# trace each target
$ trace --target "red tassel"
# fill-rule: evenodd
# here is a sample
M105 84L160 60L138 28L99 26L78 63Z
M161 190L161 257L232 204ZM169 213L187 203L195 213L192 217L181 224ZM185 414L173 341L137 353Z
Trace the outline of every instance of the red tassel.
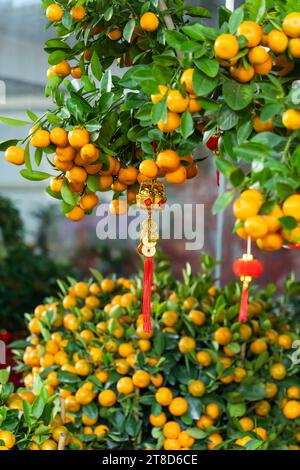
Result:
M247 322L247 318L248 300L248 287L243 287L241 298L240 308L239 311L239 315L238 320L241 322Z
M143 311L142 309L143 317L143 331L147 333L152 333L151 312L151 296L152 292L153 274L153 257L145 257L144 267L143 286Z
M217 186L220 186L220 171L218 170L216 170L216 180Z

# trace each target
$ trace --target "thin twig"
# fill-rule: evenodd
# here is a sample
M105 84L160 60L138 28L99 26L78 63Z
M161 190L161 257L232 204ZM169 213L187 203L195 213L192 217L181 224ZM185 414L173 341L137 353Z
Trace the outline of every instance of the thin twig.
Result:
M62 433L59 435L58 450L63 450L65 449L66 439L66 434Z
M158 6L161 12L163 13L164 19L167 29L172 30L176 30L175 25L171 16L169 13L165 13L168 11L168 8L164 0L159 0L158 2ZM182 54L180 51L176 51L176 54L179 60L182 59Z

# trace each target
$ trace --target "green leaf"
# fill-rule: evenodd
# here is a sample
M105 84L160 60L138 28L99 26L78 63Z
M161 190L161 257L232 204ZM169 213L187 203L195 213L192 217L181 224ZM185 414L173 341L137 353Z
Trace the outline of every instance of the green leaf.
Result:
M31 416L33 416L37 419L39 419L41 416L43 412L45 405L45 403L43 397L40 395L36 397L33 403L31 411Z
M233 186L233 187L237 187L241 185L244 180L245 176L244 171L241 169L243 168L237 168L233 170L230 175L230 181Z
M247 121L240 125L239 126L237 132L237 138L238 144L240 144L247 140L251 134L253 127L252 122L251 120L247 120Z
M41 166L40 165L42 159L43 153L43 149L41 148L36 148L34 155L34 158L37 166Z
M236 126L238 122L239 118L237 114L224 104L223 104L220 109L218 114L218 118L219 126L221 130L229 130Z
M12 140L2 141L0 144L0 151L6 151L10 146L14 146L18 144L19 140L14 139L10 139Z
M238 7L240 8L235 9L231 15L229 21L228 25L229 27L229 32L232 34L236 33L238 27L241 23L243 21L244 15L244 11L242 7Z
M131 42L132 35L134 31L135 27L136 24L134 19L130 19L126 24L123 30L123 36L125 40L129 43Z
M29 142L28 142L24 150L24 160L26 168L31 172L32 172L32 168L30 156L30 146Z
M256 159L256 158L260 158L260 162L263 157L271 157L275 153L274 152L271 148L260 143L252 142L247 142L249 143L242 144L237 147L234 148L234 154L238 157L245 160L245 161L250 163Z
M99 175L89 175L87 181L87 186L90 191L94 193L95 192L99 190Z
M187 428L186 430L189 435L190 436L196 439L202 439L206 438L206 433L202 430L195 427L191 428Z
M54 76L56 77L50 77L52 78L48 79L47 84L45 90L45 96L48 97L52 95L52 93L54 93L62 81L62 78L60 77Z
M96 51L93 51L90 64L91 64L91 69L94 76L97 80L100 80L102 76L102 69L100 61L98 55Z
M274 103L264 106L261 110L260 115L260 119L265 122L266 121L273 117L277 114L280 114L283 110L283 105L278 103Z
M188 111L186 111L182 114L180 128L181 135L182 135L184 139L187 139L194 131L194 125L192 116L190 112Z
M264 14L266 9L266 0L249 0L245 3L245 7L248 12L249 16L249 19L257 23L260 21Z
M64 27L68 30L70 30L72 26L73 22L72 16L68 10L65 10L62 19L62 23Z
M212 78L207 76L202 72L197 69L196 68L193 74L192 85L194 90L197 95L202 96L206 96L212 92L216 87L218 83L218 77L216 77Z
M61 195L63 199L67 204L71 206L75 206L76 202L76 200L74 196L74 194L70 188L66 180L64 180L62 186L61 191Z
M168 45L176 49L180 47L186 40L186 37L181 33L175 30L168 30L166 33L166 41Z
M68 57L68 53L64 50L55 50L49 55L48 59L48 63L51 65L57 65Z
M106 22L110 21L111 17L112 19L113 13L113 7L110 7L106 9L103 15Z
M240 417L245 415L247 410L246 404L244 403L229 403L228 405L228 409L230 417Z
M234 197L234 192L232 191L228 191L221 194L219 195L214 204L212 209L212 213L215 214L216 214L222 211L230 204Z
M281 225L287 230L292 230L296 228L297 226L297 222L295 218L291 216L283 216L278 219Z
M210 111L217 111L219 108L220 104L213 101L205 98L197 97L197 102L201 105L203 109Z
M66 103L68 111L69 111L72 116L79 122L83 122L87 117L93 110L93 109L85 99L78 95L72 92L70 98L69 98Z
M232 172L234 171L235 167L228 161L221 157L219 157L215 159L217 167L226 177L229 177Z
M246 378L240 386L238 390L245 400L253 401L262 400L265 396L265 387L264 383L260 381L260 380L253 377L248 377L250 378Z
M266 146L276 147L282 143L283 143L285 139L283 137L271 132L261 132L257 134L251 139L251 143L252 142L260 143Z
M165 337L164 333L157 333L157 334L154 339L154 343L153 343L155 354L157 354L159 356L162 354L165 348Z
M34 122L36 122L38 120L38 116L36 114L29 110L26 110L26 113L30 119Z
M3 369L1 370L0 371L0 384L5 385L8 381L10 373L10 369Z
M52 176L48 173L37 171L31 171L28 169L22 169L20 172L21 175L26 179L33 181L41 181L49 178Z
M29 429L31 425L30 413L31 415L31 406L28 401L23 400L23 408L24 420Z
M184 26L182 28L183 32L193 39L195 39L201 41L209 40L214 41L217 37L219 33L218 30L214 29L215 28L206 27L199 23L195 23L190 25Z
M11 118L0 116L0 122L3 122L5 124L15 126L22 126L31 124L30 122L21 120L18 120Z
M207 57L203 57L200 59L198 59L194 61L194 62L198 69L202 71L203 73L212 78L216 76L218 74L219 68L219 63L216 59L212 59Z
M255 85L251 84L241 84L235 81L230 80L226 80L224 83L222 88L224 99L228 106L232 109L236 111L241 110L247 107L251 102L253 98L255 89Z
M60 382L68 384L75 384L79 382L80 382L80 380L77 375L74 374L67 371L58 370L57 373L57 377L59 381Z
M185 8L189 16L194 17L211 18L211 12L207 9L200 6L193 6L195 7L186 6Z
M161 119L164 123L166 121L167 117L167 108L166 99L163 99L153 105L151 115L151 117L153 124L157 124Z
M102 94L98 104L99 108L101 111L101 113L103 113L107 112L112 105L113 103L114 98L114 94L111 92L104 92ZM98 123L99 125L99 122Z
M200 25L195 24L193 25L182 26L182 31L188 36L193 39L200 41L205 41L205 36L202 30L198 26Z
M254 366L255 373L256 372L263 367L264 364L268 363L268 362L270 358L268 351L264 351L262 354L261 352L255 361Z

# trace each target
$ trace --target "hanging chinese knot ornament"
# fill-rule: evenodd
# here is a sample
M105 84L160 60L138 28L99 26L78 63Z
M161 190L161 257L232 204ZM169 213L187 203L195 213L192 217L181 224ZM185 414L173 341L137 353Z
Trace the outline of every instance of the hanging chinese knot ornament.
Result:
M251 241L252 240L248 239L248 244L247 253L243 254L242 258L235 261L233 265L233 270L236 276L240 277L243 284L242 288L242 292L238 319L241 322L247 322L248 296L248 291L249 285L255 277L259 277L263 272L263 267L262 263L258 260L254 259L251 253Z
M144 256L143 296L142 315L143 313L143 330L148 333L152 332L151 313L151 298L153 279L153 258L156 252L156 245L158 238L158 228L156 223L153 219L153 210L161 210L166 201L164 185L156 180L142 183L139 190L136 201L139 208L147 210L148 214L148 217L142 224L140 243L138 247L138 252Z

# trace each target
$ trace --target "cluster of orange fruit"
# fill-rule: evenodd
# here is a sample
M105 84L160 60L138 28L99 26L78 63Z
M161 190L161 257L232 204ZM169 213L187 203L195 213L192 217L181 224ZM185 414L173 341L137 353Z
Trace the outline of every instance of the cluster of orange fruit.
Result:
M150 11L147 11L140 16L139 20L139 24L135 26L131 42L137 39L137 44L140 49L144 50L147 45L147 41L142 37L137 35L140 32L153 33L158 29L160 22L157 14ZM46 10L46 16L50 22L57 23L61 21L65 12L62 7L55 3L51 3ZM81 5L81 6L71 8L70 14L74 22L83 21L83 29L88 28L88 22L84 20L88 17L88 13L85 7ZM111 41L119 41L123 35L123 31L121 27L117 25L112 25L107 32L106 35ZM105 31L104 25L100 22L93 27L91 33L94 37ZM74 69L74 76L72 72L73 78L80 78L81 74L79 66ZM84 54L84 59L89 60L89 49ZM50 77L52 72L55 76L55 68L50 68ZM128 18L132 18L131 14Z
M99 176L99 182L97 191L101 192L111 190L118 193L126 192L127 200L113 199L110 205L110 213L117 215L127 213L128 205L135 202L137 191L135 185L160 177L165 177L168 182L180 184L197 175L197 166L191 155L180 157L174 150L168 149L157 153L156 160L146 159L141 162L138 169L132 165L122 166L118 158L111 155L101 155L101 151L95 144L90 141L90 133L84 128L77 127L68 132L62 128L56 127L50 131L40 128L33 128L30 132L30 143L35 148L46 148L53 144L56 148L53 163L54 167L59 171L60 175L51 179L49 188L55 193L61 193L64 182L68 184L69 189L78 196L78 204L66 213L66 217L73 221L79 221L97 205L99 201L98 195L87 188L87 182L90 175ZM24 149L16 146L10 146L5 153L6 160L17 165L23 165L25 160Z
M130 43L136 42L138 47L142 50L148 49L148 37L144 34L153 33L158 29L160 23L158 15L148 10L137 19L137 23L134 29ZM57 77L66 78L69 74L76 79L80 79L84 73L82 68L77 64L72 67L66 59L50 67L47 73L48 78ZM88 20L89 15L85 7L81 6L71 8L70 13L74 23L81 21L83 30L87 28L89 24ZM64 13L64 9L56 3L52 3L46 10L46 16L50 22L56 24L62 20ZM122 39L123 35L122 27L117 25L111 25L106 32L106 37L113 41L118 41ZM102 20L92 28L91 33L92 37L98 36L106 30L105 25ZM92 56L90 48L86 48L82 53L84 61L89 62ZM125 65L128 66L132 65L128 50L125 54ZM121 64L122 56L117 59ZM128 18L133 18L131 14Z
M259 248L266 251L275 251L280 250L284 243L291 245L300 243L300 194L295 194L286 198L281 207L276 203L271 212L267 214L259 214L260 209L264 203L264 197L262 193L255 189L248 189L241 193L240 197L233 203L233 213L237 219L235 227L235 231L241 238L246 239L249 237L254 240ZM293 217L299 225L291 230L283 228L279 219L286 216Z
M141 293L134 280L123 278L115 279L97 277L97 281L74 283L65 289L62 300L37 306L29 322L30 335L27 340L31 343L23 352L21 365L26 366L24 381L25 389L20 389L9 398L9 409L23 410L23 400L32 403L35 397L32 391L36 374L41 377L50 396L58 395L64 404L66 418L64 423L58 415L49 429L40 436L33 436L27 446L33 450L56 450L61 432L67 436L66 444L72 448L107 448L107 440L120 442L120 434L128 436L113 419L117 411L122 412L130 407L132 414L142 421L142 444L130 439L134 448L175 450L194 449L247 448L254 442L267 447L276 420L289 427L289 437L283 436L291 449L299 449L300 434L295 422L300 415L300 384L292 365L290 355L296 335L287 324L286 319L279 318L270 312L266 315L267 303L262 300L250 301L248 308L248 324L242 324L226 319L223 312L213 320L211 313L220 293L208 284L200 300L186 292L184 297L179 287L165 295L165 287L154 286L156 293L166 305L154 322L153 333L144 333L140 302ZM239 387L253 379L253 366L260 354L270 354L262 369L254 373L262 388L256 399L243 402L246 408L239 416L238 431L232 429L228 418L227 387L239 393ZM13 444L10 435L4 434L5 447L11 448ZM163 335L165 345L159 353L157 349ZM180 368L180 375L175 375L176 368ZM90 436L86 440L80 436Z
M160 120L158 123L158 128L163 132L172 132L178 128L179 128L181 121L181 114L187 110L193 113L199 112L202 108L201 104L198 102L197 97L192 84L194 68L190 68L183 71L180 80L181 84L185 86L185 95L179 89L172 89L164 85L159 85L159 93L153 94L151 96L151 101L155 104L164 99L166 100L168 110L166 120Z
M254 75L266 75L271 72L273 65L280 68L277 74L283 76L293 70L294 66L294 62L290 60L287 54L294 59L300 58L300 12L290 12L283 20L281 25L272 23L273 29L269 30L270 23L266 34L262 26L252 21L245 21L240 24L235 35L227 33L219 35L214 44L215 55L223 66L230 67L229 71L231 76L240 82L245 83L253 79ZM249 50L247 56L247 60L236 58L240 51L240 45L238 41L239 35L246 39L246 46Z
M180 184L184 183L186 179L190 179L196 176L198 172L197 166L191 154L183 157L179 156L177 152L171 149L165 149L158 153L155 161L149 159L143 160L139 166L140 177L138 182L149 181L157 177L164 177L168 183Z

